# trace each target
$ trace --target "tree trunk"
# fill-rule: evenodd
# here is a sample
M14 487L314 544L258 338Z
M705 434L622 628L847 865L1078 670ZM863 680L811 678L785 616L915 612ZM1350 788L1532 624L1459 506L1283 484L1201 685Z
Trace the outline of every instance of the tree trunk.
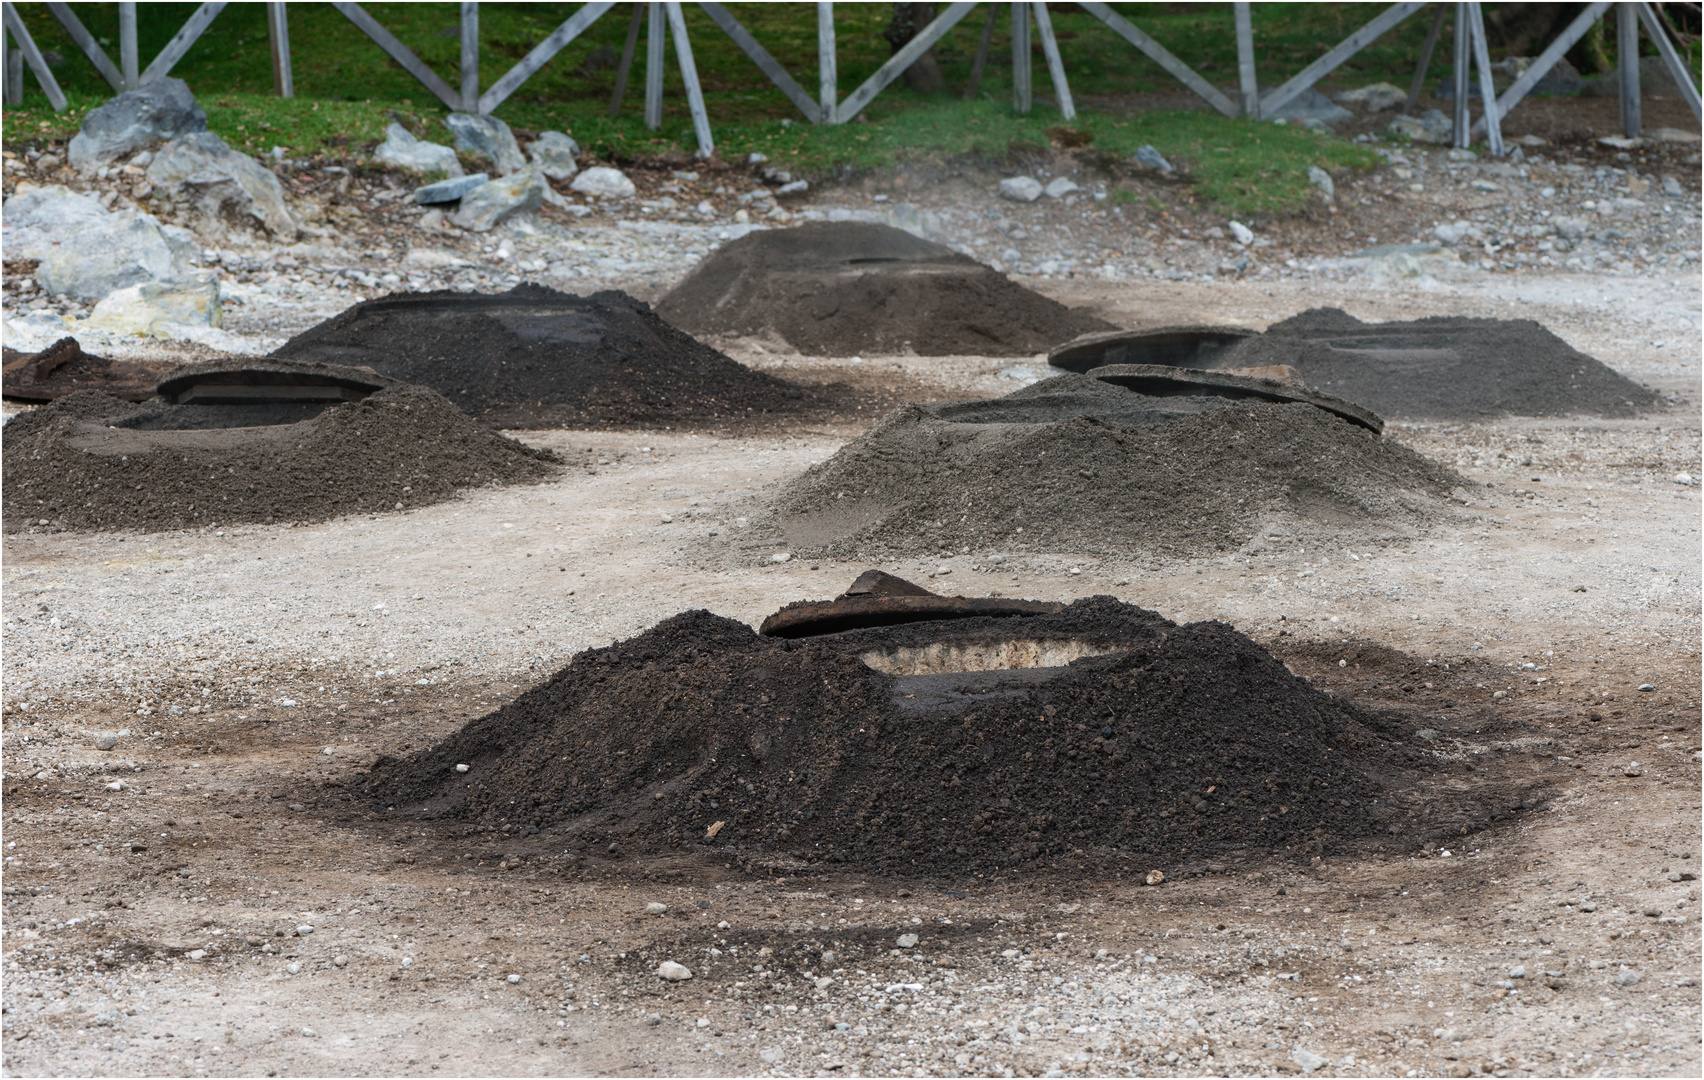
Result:
M896 54L936 17L938 4L934 3L894 3L892 20L883 35ZM904 80L911 89L921 92L939 92L946 86L932 48L918 57L904 73Z

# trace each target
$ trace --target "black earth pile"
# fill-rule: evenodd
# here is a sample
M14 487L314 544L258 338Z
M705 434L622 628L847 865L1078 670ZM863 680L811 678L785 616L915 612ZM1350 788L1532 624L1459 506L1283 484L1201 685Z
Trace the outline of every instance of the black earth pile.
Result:
M584 298L526 282L503 294L483 295L447 291L396 294L360 303L291 339L273 354L280 359L369 367L399 380L431 387L474 416L498 427L531 427L736 422L772 414L805 414L839 406L850 394L844 386L805 387L750 369L663 322L645 303L618 291L603 291Z
M658 303L657 312L690 333L750 336L777 334L801 353L828 356L913 352L920 355L1030 356L1080 334L1115 329L1112 325L1017 285L998 272L950 249L880 223L816 222L792 228L751 232L712 253Z
M373 513L440 502L469 487L540 480L558 472L556 454L528 447L490 431L427 388L403 385L383 388L360 401L330 406L275 404L228 406L175 405L157 398L138 406L96 391L80 391L12 419L0 432L3 447L4 527L8 532L30 527L158 530L244 523L314 522L354 513Z
M780 490L761 529L773 530L799 554L841 558L1026 551L1194 557L1237 548L1279 517L1338 530L1418 526L1437 519L1452 488L1469 483L1448 469L1312 405L1251 403L1218 397L1148 396L1068 373L993 400L902 408Z
M1225 369L1283 363L1295 367L1306 385L1362 405L1390 418L1435 420L1471 420L1501 416L1631 416L1657 405L1660 395L1573 348L1536 321L1435 316L1410 322L1366 323L1336 308L1310 309L1228 347L1214 356L1212 366Z
M1465 796L1428 812L1421 832L1405 803L1405 770L1440 768L1431 757L1350 704L1315 689L1247 637L1218 621L1181 625L1109 597L1095 597L1051 615L906 624L800 639L763 639L743 624L699 610L676 615L628 641L581 653L548 680L416 757L380 759L367 783L369 797L404 814L466 820L518 835L535 828L596 851L663 851L709 845L756 869L829 861L896 873L988 872L998 868L1131 870L1225 853L1310 854L1360 840L1409 848L1431 835L1456 837L1501 811ZM885 674L860 657L995 646L1014 637L1101 649L1065 666L921 675Z

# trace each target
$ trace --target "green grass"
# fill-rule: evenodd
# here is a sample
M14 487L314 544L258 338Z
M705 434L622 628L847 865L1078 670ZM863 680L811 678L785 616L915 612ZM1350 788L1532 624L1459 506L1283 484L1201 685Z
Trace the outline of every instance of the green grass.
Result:
M961 98L984 15L973 10L935 50L951 92L922 96L896 83L864 110L867 123L812 127L695 5L685 9L719 152L728 160L758 150L804 176L971 155L1000 159L1014 149L1044 149L1060 116L1040 101L1030 117L1015 117L1010 107L1011 62L1007 16L1001 13L978 101ZM251 153L284 145L292 156L341 155L377 140L395 112L438 140L445 108L327 4L297 4L290 7L296 100L273 99L264 11L260 4L235 4L221 14L173 71L196 90L214 131ZM1073 8L1052 14L1081 114L1072 127L1092 137L1094 150L1124 157L1149 142L1184 169L1194 198L1241 215L1295 213L1306 204L1308 164L1334 171L1369 167L1376 159L1364 148L1300 131L1225 119L1208 110L1171 112L1132 110L1130 95L1179 89L1170 77L1091 17ZM496 114L521 130L567 130L594 154L616 161L693 152L694 142L677 71L670 53L662 129L649 132L640 121L643 38L624 110L612 121L605 112L614 77L610 57L624 42L629 9L622 5L602 18L500 107ZM17 7L40 45L69 58L56 72L74 107L54 115L28 75L26 100L0 115L0 132L9 144L67 137L110 92L40 3ZM1262 3L1254 7L1263 85L1276 84L1385 7L1381 4ZM1219 85L1235 81L1229 4L1119 4L1114 6ZM579 5L486 3L481 6L481 85L488 86ZM813 85L816 68L815 10L806 4L729 4L734 14L804 85ZM460 54L454 3L371 3L366 8L443 75L450 76ZM887 59L890 49L881 35L890 7L867 2L836 6L840 94L847 95ZM1335 73L1340 86L1384 79L1405 85L1429 19L1422 12L1386 35ZM189 4L149 4L140 8L139 39L144 66L195 7ZM74 4L80 18L116 55L117 4ZM1034 71L1038 98L1052 94L1037 44ZM1440 50L1433 78L1445 71Z

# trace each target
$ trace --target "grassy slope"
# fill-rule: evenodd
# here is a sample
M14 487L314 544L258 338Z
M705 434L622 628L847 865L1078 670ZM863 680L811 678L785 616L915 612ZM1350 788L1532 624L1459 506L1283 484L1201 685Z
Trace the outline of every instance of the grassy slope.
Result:
M999 16L979 99L961 100L984 14L976 9L944 38L936 53L952 92L930 96L891 86L864 111L869 123L813 128L694 4L685 13L720 152L726 159L760 150L804 175L885 167L899 161L1044 147L1059 116L1042 103L1029 118L1014 116L1009 106L1011 64L1007 15ZM198 91L212 128L238 147L257 153L281 144L297 157L378 140L393 111L431 129L447 110L327 4L298 4L290 8L297 100L272 99L269 48L262 5L238 4L227 8L173 71ZM1169 76L1088 15L1074 9L1052 13L1081 115L1075 125L1099 150L1126 156L1144 142L1186 166L1199 196L1236 215L1294 213L1306 203L1306 167L1362 168L1374 160L1364 148L1300 131L1225 119L1210 111L1136 111L1125 104L1132 95L1177 90ZM518 128L567 130L595 154L615 160L690 152L694 144L671 48L662 128L651 133L640 122L644 36L623 115L611 121L605 112L630 11L624 4L602 18L498 109L497 114ZM1263 85L1275 84L1385 7L1381 4L1262 3L1254 7ZM40 45L69 57L56 73L74 103L71 111L53 115L38 91L0 117L6 141L64 137L110 92L40 4L19 6ZM1209 78L1227 86L1236 77L1229 4L1117 4L1117 8ZM481 4L481 82L487 87L579 4ZM803 84L815 84L816 42L814 11L804 4L729 4L730 9ZM454 3L371 3L366 8L441 73L452 73L460 53ZM889 6L840 4L836 11L841 96L849 94L890 55L882 34ZM1429 19L1415 15L1338 70L1333 80L1347 86L1382 79L1405 84ZM144 5L139 33L144 64L165 44L194 5ZM117 4L73 4L96 37L116 40ZM1038 99L1052 92L1037 44L1034 68ZM1441 52L1432 77L1444 74Z

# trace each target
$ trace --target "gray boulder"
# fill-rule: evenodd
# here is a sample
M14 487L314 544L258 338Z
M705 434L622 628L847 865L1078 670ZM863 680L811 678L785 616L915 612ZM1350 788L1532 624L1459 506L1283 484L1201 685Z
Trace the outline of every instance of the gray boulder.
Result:
M493 161L500 175L508 175L525 167L526 162L508 125L496 117L463 113L450 113L445 119L445 123L455 136L455 149L484 156Z
M487 183L490 178L486 173L477 173L458 177L423 186L415 191L413 197L417 204L427 205L457 201L469 192Z
M453 178L462 177L464 171L453 149L447 146L418 139L403 126L393 123L386 128L387 139L373 150L375 159L420 172L442 172Z
M140 150L151 149L171 139L207 130L207 118L184 82L174 78L164 78L118 95L88 114L79 132L68 144L69 163L80 172L87 173L131 155Z
M998 196L1011 201L1026 202L1033 202L1041 196L1044 189L1038 180L1027 176L1003 178L998 185Z
M1453 123L1451 118L1432 108L1419 117L1399 116L1388 126L1387 131L1393 134L1406 135L1414 142L1442 145L1451 143L1453 134Z
M581 150L571 137L559 132L543 132L527 149L532 162L545 176L555 180L566 180L571 178L579 171L576 159Z
M1309 89L1293 98L1277 111L1262 110L1262 118L1269 120L1281 119L1306 126L1322 125L1328 128L1333 125L1353 118L1353 114L1330 100L1317 90Z
M65 294L84 302L99 301L116 290L145 283L176 278L188 273L195 240L186 230L162 226L155 217L132 209L109 214L93 199L55 184L12 197L4 205L7 257L40 260L34 277L43 290L51 294Z
M1173 171L1173 167L1165 157L1152 145L1142 145L1133 156L1135 163L1143 167L1155 169L1164 173L1169 173Z
M570 186L574 191L600 198L628 198L636 194L636 187L630 179L617 169L603 166L595 166L580 173L574 178Z
M1382 111L1394 108L1405 103L1407 95L1405 91L1387 82L1378 82L1338 93L1334 98L1338 103L1344 105L1362 105L1370 111Z
M1327 203L1333 203L1335 196L1335 187L1334 180L1328 172L1316 165L1309 165L1307 169L1308 180L1314 187L1320 191Z
M458 211L449 220L458 227L475 232L485 232L497 225L518 216L536 213L543 201L546 184L536 167L529 166L515 173L490 181L463 195Z
M216 134L201 132L174 139L161 148L146 171L147 181L157 190L170 193L176 201L185 202L199 230L216 236L232 230L262 231L277 241L294 242L299 229L288 209L282 186L276 176L249 156L232 151Z

